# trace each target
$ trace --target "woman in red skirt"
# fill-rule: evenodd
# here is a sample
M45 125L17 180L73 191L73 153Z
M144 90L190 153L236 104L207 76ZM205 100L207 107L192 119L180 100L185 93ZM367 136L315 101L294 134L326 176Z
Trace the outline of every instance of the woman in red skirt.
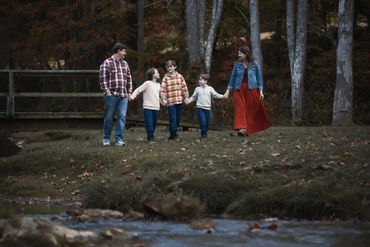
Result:
M238 60L234 65L228 85L228 94L230 90L233 90L234 104L234 129L238 131L238 136L247 136L266 129L272 126L267 114L263 101L264 97L263 90L263 82L261 70L257 64L253 62L250 49L246 46L239 47Z

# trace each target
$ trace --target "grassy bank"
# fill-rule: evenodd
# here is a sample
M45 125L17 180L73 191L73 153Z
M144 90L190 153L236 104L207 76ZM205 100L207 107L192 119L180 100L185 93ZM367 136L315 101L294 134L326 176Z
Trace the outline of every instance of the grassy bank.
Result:
M200 140L198 131L193 130L181 132L179 141L167 141L168 132L163 128L157 129L157 143L149 144L145 142L145 132L143 128L130 128L126 133L127 147L101 147L101 131L62 131L22 132L10 134L14 141L24 141L24 147L18 154L0 158L0 194L7 196L66 198L82 199L85 206L118 209L125 212L130 209L145 211L145 202L151 199L171 195L191 198L200 204L195 210L203 209L205 214L224 214L246 218L275 217L290 217L314 219L343 219L356 218L370 221L370 127L335 128L331 127L276 127L247 138L240 138L230 131L210 131L208 140Z

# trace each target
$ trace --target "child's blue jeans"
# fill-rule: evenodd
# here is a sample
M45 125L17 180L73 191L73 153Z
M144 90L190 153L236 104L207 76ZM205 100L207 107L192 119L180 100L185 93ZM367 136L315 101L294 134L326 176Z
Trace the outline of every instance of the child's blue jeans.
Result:
M201 132L201 137L205 137L207 136L209 121L210 123L210 110L208 110L201 108L197 108L198 121L199 121Z
M168 106L169 121L170 131L170 137L176 137L177 135L177 129L181 120L182 114L183 105L181 104L174 104L176 105L172 105Z
M159 116L159 112L158 110L144 109L144 117L146 129L147 135L147 140L150 141L154 140L154 134L157 122L157 120Z

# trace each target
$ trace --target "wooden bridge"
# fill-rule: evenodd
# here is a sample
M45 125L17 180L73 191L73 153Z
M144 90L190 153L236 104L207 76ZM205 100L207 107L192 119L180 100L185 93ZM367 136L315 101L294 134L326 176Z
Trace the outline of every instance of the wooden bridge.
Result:
M4 119L24 119L28 118L32 119L47 118L101 118L103 113L91 112L60 112L48 111L44 112L26 111L16 111L16 99L19 98L41 97L56 98L61 98L102 97L102 92L41 92L37 89L33 92L16 92L16 79L28 77L59 77L63 78L73 76L93 76L97 78L99 71L97 70L0 70L0 73L8 73L8 92L0 92L0 97L6 97L6 111L0 111L0 118Z
M20 129L65 128L101 128L103 116L103 95L98 85L98 70L0 70L0 127L9 129L14 128ZM33 99L63 99L66 104L83 98L88 99L95 98L95 101L100 100L93 106L93 111L56 111L52 110L38 111L28 109L24 111L24 107L17 107L17 101L28 98L30 103ZM56 79L60 80L59 84L70 82L75 86L82 82L87 84L92 83L95 85L95 91L91 92L77 92L74 90L67 91L62 89L58 92L46 92L40 88L32 87L32 83L36 80L37 84L47 84ZM136 117L127 117L127 125L143 125L143 117L136 112ZM198 124L186 123L181 123L182 128L199 128ZM163 125L168 125L168 120L158 120L158 124ZM35 88L32 90L21 91L25 86L29 88ZM22 84L24 86L17 86L18 84Z

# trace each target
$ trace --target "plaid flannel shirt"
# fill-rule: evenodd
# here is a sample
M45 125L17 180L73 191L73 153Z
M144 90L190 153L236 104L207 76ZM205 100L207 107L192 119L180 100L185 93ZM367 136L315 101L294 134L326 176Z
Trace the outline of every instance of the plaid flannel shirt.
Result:
M163 79L161 85L161 89L160 93L161 99L163 99L167 101L167 105L182 104L184 99L189 97L188 89L185 81L182 75L176 72L172 75L166 74Z
M100 71L99 75L100 85L101 89L105 92L108 88L113 96L117 96L124 97L128 97L128 95L132 93L133 89L132 80L130 69L128 63L123 59L115 59L112 55L110 58L106 59L100 67Z

